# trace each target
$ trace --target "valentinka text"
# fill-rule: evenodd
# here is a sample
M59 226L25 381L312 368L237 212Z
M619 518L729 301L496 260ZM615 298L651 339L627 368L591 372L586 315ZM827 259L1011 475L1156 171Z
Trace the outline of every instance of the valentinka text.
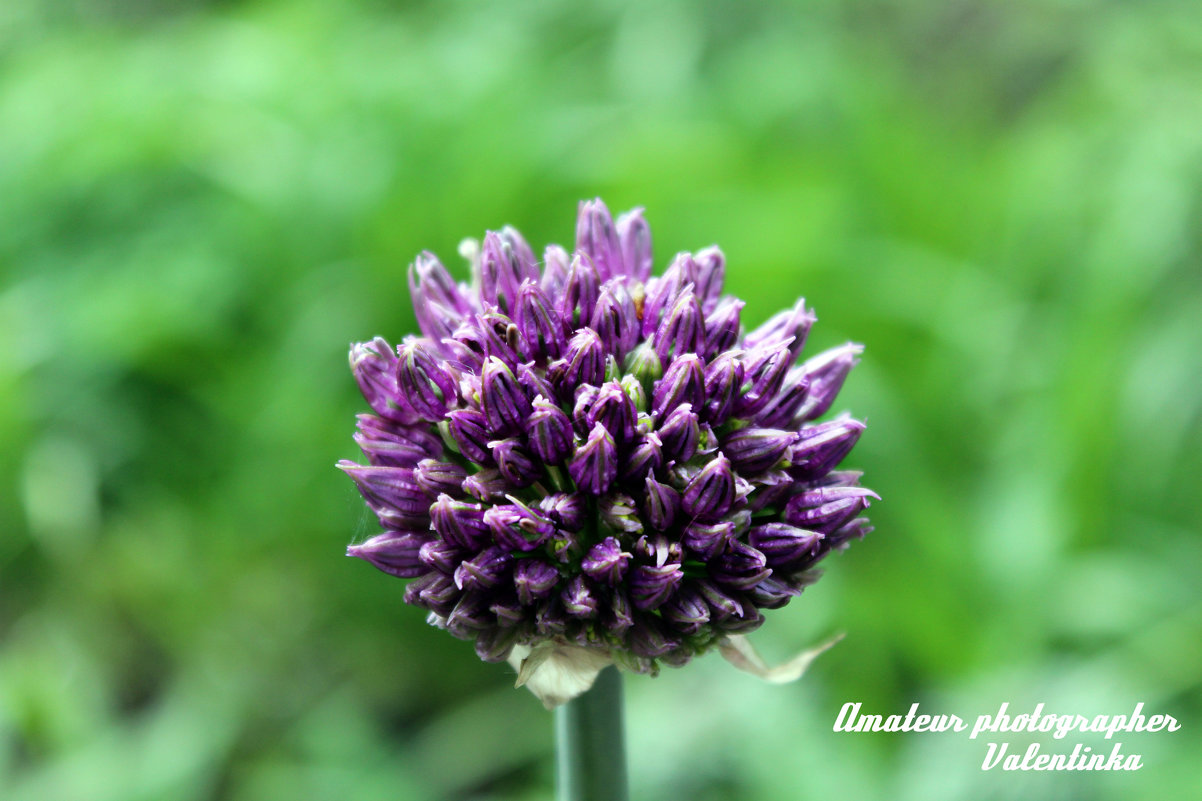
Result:
M1143 703L1137 704L1130 715L1099 715L1092 718L1077 714L1044 714L1044 704L1038 704L1032 713L1012 716L1007 712L1009 703L1002 703L996 714L978 716L969 736L972 740L982 733L1010 732L1049 733L1056 739L1062 739L1071 732L1094 732L1110 739L1120 732L1139 732L1176 731L1181 727L1177 719L1167 715L1143 716ZM1038 743L1031 743L1022 754L1010 751L1010 743L990 742L981 770L990 770L1000 765L1003 770L1139 770L1142 766L1140 754L1122 754L1122 743L1115 743L1109 754L1094 753L1090 747L1076 744L1070 753L1042 754ZM837 732L926 732L963 731L968 728L964 720L955 715L919 715L919 703L913 703L906 715L860 715L861 704L850 702L843 705L833 728Z

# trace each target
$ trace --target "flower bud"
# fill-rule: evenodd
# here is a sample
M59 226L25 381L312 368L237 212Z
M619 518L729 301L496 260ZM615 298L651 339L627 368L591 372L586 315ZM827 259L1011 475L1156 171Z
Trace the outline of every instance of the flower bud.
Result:
M870 490L858 487L832 487L808 490L791 497L785 508L785 519L789 524L827 534L832 533L869 506L869 498L880 498Z
M565 357L553 363L549 368L548 373L552 382L564 393L570 396L575 388L585 384L596 386L602 383L605 369L605 354L599 337L592 329L582 328L577 331L568 342Z
M705 340L704 319L697 299L691 288L686 287L677 296L656 330L652 340L653 345L662 363L667 364L688 353L696 358L696 354L704 352Z
M419 550L419 560L427 569L436 571L447 576L452 576L464 557L464 549L444 540L433 540L423 544Z
M681 565L677 563L669 563L661 566L639 565L633 569L629 583L631 599L635 608L646 611L657 608L672 595L683 580Z
M429 500L414 480L412 468L361 466L342 459L337 466L353 479L364 499L387 528L400 529L416 527L428 521Z
M652 398L652 409L662 418L682 404L691 404L694 409L701 409L706 398L705 389L705 366L703 360L695 354L689 354L680 357L671 364L662 378L655 383Z
M688 484L683 494L682 505L684 512L692 517L704 520L717 520L727 513L735 499L734 477L730 460L723 454L721 454L697 473Z
M662 277L650 279L647 284L643 315L642 332L644 337L651 338L658 329L665 314L675 303L677 297L687 286L696 284L697 266L690 253L678 253Z
M509 315L515 309L518 290L523 280L528 279L539 280L538 270L528 246L521 238L511 227L500 233L489 231L485 236L481 253L481 272L480 293L483 303L493 305Z
M587 255L592 262L602 282L626 273L618 237L611 214L603 202L599 199L580 203L576 232L576 251Z
M461 594L451 578L439 573L429 573L419 577L407 586L404 595L404 602L424 608L443 616L450 615Z
M633 403L616 380L604 384L592 399L584 413L584 419L587 431L599 424L612 434L617 443L622 444L630 441L634 435L634 426L636 411Z
M578 493L557 493L543 497L539 503L539 509L549 518L557 523L559 527L567 531L578 531L583 524L585 511L583 498Z
M424 427L402 425L374 415L360 414L357 420L358 429L353 438L372 465L385 466L412 467L424 459L440 457L443 451L442 442Z
M728 435L722 442L722 451L730 458L736 469L741 475L757 475L774 466L779 462L796 440L797 436L794 432L764 428L742 428Z
M685 527L681 541L683 545L691 550L703 561L707 561L724 550L728 542L732 538L735 526L730 521L721 521L714 523L691 522Z
M664 656L679 646L679 642L667 635L658 619L653 616L641 615L636 620L634 625L628 633L627 638L631 651L636 655L652 659Z
M725 256L717 246L710 246L695 254L694 259L697 266L696 291L703 312L708 315L718 303L721 295L725 276Z
M651 233L648 225L643 217L643 208L637 208L620 216L617 221L616 227L626 273L642 283L646 283L650 277L653 266Z
M383 417L404 424L414 424L420 419L403 397L397 383L397 358L389 342L378 336L370 342L353 344L350 350L349 359L353 374L365 399L375 412Z
M705 312L704 334L706 347L705 355L711 358L736 346L741 326L740 319L744 302L732 297L727 297L717 302L713 309Z
M605 282L601 289L588 326L598 332L606 352L621 360L638 341L640 332L636 308L633 300L622 279L616 279Z
M710 608L701 594L695 589L686 585L672 598L661 606L662 615L664 619L674 624L682 633L693 634L700 630L710 619L711 615Z
M535 482L542 474L541 466L535 463L519 438L510 438L501 440L495 440L488 443L501 475L506 480L517 487L525 487Z
M617 539L613 537L607 537L590 549L582 561L581 566L584 572L591 577L601 583L612 587L618 585L625 576L632 555L623 551Z
M485 468L467 477L463 483L463 488L466 493L481 501L490 501L498 499L504 496L508 489L507 482L498 469L492 468Z
M481 401L489 429L495 435L515 434L521 432L522 427L531 411L531 407L524 390L519 384L515 375L506 364L496 357L490 357L483 366Z
M515 322L526 346L523 356L529 359L537 360L560 357L566 342L566 331L558 311L551 303L536 281L527 278L519 287L516 307Z
M480 505L455 500L448 493L439 496L431 506L429 511L432 528L448 543L466 549L478 549L486 544L490 535L489 529L483 518L483 509Z
M494 461L488 443L492 438L487 419L483 412L472 409L457 409L448 413L449 433L463 456L475 463L483 465L493 465Z
M806 361L802 366L808 381L808 394L804 403L798 411L795 422L799 423L815 419L828 411L849 373L858 361L858 357L863 351L863 346L855 343L848 343L840 347L829 350Z
M587 256L576 254L571 260L561 297L559 311L564 324L570 329L586 326L591 319L599 294L599 288L602 283L594 266Z
M528 352L530 346L525 340L519 328L512 318L496 310L489 310L477 316L476 324L480 334L479 339L483 346L485 356L497 358L513 369L521 360L521 354Z
M588 619L595 617L598 611L598 600L590 589L584 577L578 575L571 579L560 595L565 613L573 618Z
M551 565L538 559L521 559L516 562L513 572L513 583L520 603L525 606L531 606L536 600L548 598L553 592L559 581L559 571Z
M498 546L490 546L481 551L474 559L462 561L455 570L454 581L458 589L470 591L484 591L495 587L509 572L513 560L508 552Z
M735 414L741 417L752 417L769 404L780 390L793 358L787 347L783 346L767 347L747 352L744 363L746 382L743 392L735 400Z
M657 470L663 465L663 448L662 443L658 435L654 433L649 433L640 436L637 443L627 458L624 465L623 479L633 481L640 480L649 473Z
M789 472L797 478L807 480L825 475L841 461L853 447L865 427L863 423L848 417L841 417L827 422L802 428L798 433L799 439L791 448L789 458L793 465Z
M400 392L418 417L429 422L438 422L446 412L448 407L455 399L455 384L450 374L440 367L438 361L424 344L412 342L401 346L398 353L397 382Z
M544 253L544 267L540 285L544 292L551 298L557 298L562 296L563 288L566 284L570 258L566 250L560 246L552 244L547 246Z
M790 352L790 362L796 359L802 350L809 331L816 318L813 313L805 308L804 300L799 300L792 309L780 312L756 329L746 334L743 342L746 349L787 347Z
M418 558L420 549L427 539L422 532L410 531L390 531L374 536L361 544L349 546L347 550L348 556L364 559L383 572L402 578L413 578L425 573L427 569Z
M697 415L693 412L691 404L686 403L679 406L666 417L658 431L659 438L663 444L664 453L667 458L685 462L692 458L696 451L700 440L700 429Z
M771 566L778 568L794 564L814 555L823 536L821 533L800 528L783 523L775 522L752 527L748 535L748 544L762 553Z
M532 406L533 410L526 422L526 428L531 451L546 464L553 465L561 462L572 452L572 433L570 420L560 408L545 397L541 396L536 397Z
M511 552L529 552L539 547L552 537L555 532L554 527L550 520L537 514L527 507L517 503L494 505L484 512L483 519L489 528L496 545Z
M462 490L462 483L467 474L464 468L456 464L428 459L423 459L414 469L414 478L417 484L429 498L434 499L443 493L455 496L461 495Z
M593 495L602 495L607 491L617 474L617 454L614 439L606 429L598 423L593 428L586 442L576 449L569 466L569 471L578 488Z
M709 564L711 578L721 586L735 590L747 590L771 574L765 555L755 548L737 540L728 541L726 550Z
M647 519L652 528L658 531L666 531L671 527L677 516L681 501L679 493L671 487L657 482L651 474L645 477L645 485L644 508Z

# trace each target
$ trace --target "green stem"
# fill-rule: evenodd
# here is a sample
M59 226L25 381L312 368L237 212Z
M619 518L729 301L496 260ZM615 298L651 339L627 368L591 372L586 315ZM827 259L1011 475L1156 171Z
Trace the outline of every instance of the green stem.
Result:
M627 801L628 797L623 720L621 675L615 667L610 666L602 670L590 691L555 709L555 723L557 746L557 801Z

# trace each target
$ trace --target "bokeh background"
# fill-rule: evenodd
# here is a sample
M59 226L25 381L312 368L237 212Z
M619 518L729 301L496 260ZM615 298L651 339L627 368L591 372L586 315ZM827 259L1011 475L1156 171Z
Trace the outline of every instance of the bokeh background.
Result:
M871 510L877 532L827 562L827 577L753 636L767 657L778 660L839 630L848 634L799 684L771 688L709 656L686 669L626 682L634 799L1198 799L1202 738L1202 543L1202 16L1190 0L1128 3L1064 0L625 2L3 0L0 28L0 797L14 801L539 799L551 796L551 718L503 666L489 665L401 603L401 583L341 554L375 526L334 461L357 454L349 435L362 404L345 363L349 342L414 331L404 269L423 247L455 264L459 239L512 222L536 245L572 241L576 201L600 194L615 211L645 205L661 268L674 252L720 243L752 326L803 294L819 314L809 352L854 338L868 347L840 400L870 426L849 461L885 499ZM1183 720L1180 732L1119 737L1147 766L1132 774L982 772L985 741L950 735L835 734L830 727L846 700L887 715L911 705L972 718L998 709L1125 714L1138 702ZM1110 744L1080 735L1049 747Z

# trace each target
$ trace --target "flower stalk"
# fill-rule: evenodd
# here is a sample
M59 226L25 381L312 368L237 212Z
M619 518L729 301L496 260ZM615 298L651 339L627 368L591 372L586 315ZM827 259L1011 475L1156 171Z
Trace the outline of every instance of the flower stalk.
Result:
M555 721L557 760L557 801L628 801L628 791L623 720L623 698L621 673L613 666L601 670L591 689L555 709Z

